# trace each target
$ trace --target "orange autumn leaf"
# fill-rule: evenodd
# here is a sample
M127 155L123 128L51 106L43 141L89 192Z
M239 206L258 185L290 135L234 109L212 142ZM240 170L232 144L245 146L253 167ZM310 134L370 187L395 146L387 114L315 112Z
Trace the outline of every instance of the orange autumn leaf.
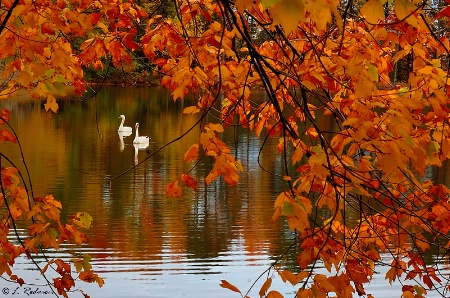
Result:
M9 120L10 111L4 108L2 108L1 111L0 117L1 116L0 120L0 124L4 124L5 120L7 123Z
M284 297L280 292L273 290L269 292L268 292L266 296L268 298L282 298Z
M198 190L198 183L191 175L187 174L183 174L181 175L181 179L185 184L186 186L191 188L196 191Z
M306 131L306 135L310 136L311 138L316 139L318 138L318 134L315 128L313 127L309 127Z
M267 291L270 287L272 283L272 278L268 277L270 278L267 278L266 280L260 289L259 292L260 297L263 297Z
M9 131L5 129L0 129L0 141L8 141L12 142L17 143L17 140L15 136Z
M91 270L86 270L88 271L84 271L80 272L79 277L82 280L86 282L91 283L97 282L99 284L100 288L104 283L103 279L102 279L96 274Z
M194 161L198 159L199 151L199 145L197 144L193 144L184 155L184 160L187 162Z
M166 194L170 197L181 197L183 194L182 188L178 185L178 181L176 180L174 181L173 181L166 186Z
M221 280L221 282L220 286L222 287L238 293L241 293L241 291L236 287L230 283L225 280Z

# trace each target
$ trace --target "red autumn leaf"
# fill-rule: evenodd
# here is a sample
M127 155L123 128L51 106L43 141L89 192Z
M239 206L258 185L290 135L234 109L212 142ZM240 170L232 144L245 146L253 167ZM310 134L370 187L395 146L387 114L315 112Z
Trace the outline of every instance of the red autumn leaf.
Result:
M182 188L178 185L178 181L176 180L166 186L166 194L170 197L181 197L183 194Z
M91 283L96 282L98 275L96 274L91 270L85 270L87 271L83 271L79 274L79 278L84 281L87 282Z
M41 29L41 33L44 34L54 35L55 33L55 26L48 22L46 22L42 24Z
M447 6L442 9L435 15L435 19L446 18L450 18L450 6Z
M380 181L378 180L371 180L369 183L373 188L378 189L380 185Z
M424 275L422 279L423 279L423 281L428 287L429 288L431 289L433 287L433 283L428 275Z
M0 129L0 141L10 141L16 143L17 143L17 140L15 136L9 131L5 129Z
M21 286L25 283L23 279L18 277L18 276L13 274L13 275L10 276L10 279L13 280L14 280Z
M183 174L181 175L181 179L185 184L186 186L191 188L196 191L198 190L198 183L191 175L187 174Z
M4 108L3 109L2 107L1 112L0 124L4 124L4 121L8 122L9 121L9 117L10 111Z

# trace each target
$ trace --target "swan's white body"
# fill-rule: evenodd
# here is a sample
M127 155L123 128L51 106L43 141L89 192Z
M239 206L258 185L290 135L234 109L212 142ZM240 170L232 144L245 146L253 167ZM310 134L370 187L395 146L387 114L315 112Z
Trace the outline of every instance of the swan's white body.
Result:
M121 123L118 130L119 133L122 133L123 136L127 136L131 135L132 131L132 128L130 127L124 126L125 118L125 116L124 115L120 115L119 118L121 118ZM130 134L127 134L128 133Z
M138 127L139 129L139 123L136 123L135 128L135 137L133 143L134 144L148 144L149 142L149 137L147 136L139 136Z

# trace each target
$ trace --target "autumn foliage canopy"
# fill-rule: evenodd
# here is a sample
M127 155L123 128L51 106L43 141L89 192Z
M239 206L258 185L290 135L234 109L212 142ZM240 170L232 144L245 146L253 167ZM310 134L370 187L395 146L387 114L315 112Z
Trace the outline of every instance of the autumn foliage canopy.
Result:
M385 277L388 283L402 281L402 298L423 297L431 290L442 296L448 296L448 279L436 264L424 259L424 253L432 251L439 260L449 253L450 193L442 178L442 167L450 156L449 95L449 32L450 5L444 2L397 0L340 1L328 0L196 0L152 1L141 6L131 1L2 0L0 8L0 60L2 65L0 98L8 98L22 90L37 98L47 98L46 109L58 112L57 96L70 84L80 96L85 90L83 73L86 69L102 71L110 67L120 67L131 72L138 61L145 61L161 79L161 85L171 90L174 101L193 93L198 102L184 110L184 114L198 114L201 133L197 143L193 144L183 157L191 165L203 158L213 159L215 165L202 182L188 173L181 173L166 189L168 196L182 196L184 187L196 190L199 183L210 184L221 178L231 187L239 183L239 173L245 170L219 135L237 124L262 138L276 138L278 144L274 148L283 158L282 169L285 188L274 200L273 221L285 219L291 230L297 232L298 270L291 271L276 263L271 269L285 282L294 285L298 297L351 297L355 295L373 297L364 289L380 266L389 266ZM19 282L24 282L12 273L13 260L22 253L30 257L41 248L57 248L64 240L81 244L86 239L77 229L88 227L91 219L82 211L62 225L59 217L60 203L51 196L38 198L19 184L22 178L14 166L4 166L5 155L1 155L0 272ZM51 283L63 295L74 286L70 265L58 260L51 260L61 278ZM26 220L30 235L16 244L7 241L6 235L15 229L19 219ZM104 283L92 270L87 262L78 261L76 269L82 281ZM0 138L3 142L17 141L8 124L8 112L3 110ZM281 292L271 288L272 280L269 276L260 291L260 297L282 297ZM269 100L262 102L254 99L251 91L256 89L264 89ZM222 286L244 297L245 292L232 285L232 281L222 281ZM173 10L172 16L158 14L162 7L169 5ZM314 270L321 263L329 274L319 274ZM206 114L219 115L215 121L204 121ZM360 217L350 220L346 215L350 210Z

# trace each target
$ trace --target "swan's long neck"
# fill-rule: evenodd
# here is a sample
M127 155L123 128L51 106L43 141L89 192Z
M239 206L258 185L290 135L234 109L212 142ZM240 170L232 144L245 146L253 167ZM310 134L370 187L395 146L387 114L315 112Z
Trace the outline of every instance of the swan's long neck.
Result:
M136 128L136 133L135 140L138 140L139 139L138 126L136 126L135 130Z
M123 126L125 119L121 117L121 125L120 123L119 129L122 129L123 127Z

